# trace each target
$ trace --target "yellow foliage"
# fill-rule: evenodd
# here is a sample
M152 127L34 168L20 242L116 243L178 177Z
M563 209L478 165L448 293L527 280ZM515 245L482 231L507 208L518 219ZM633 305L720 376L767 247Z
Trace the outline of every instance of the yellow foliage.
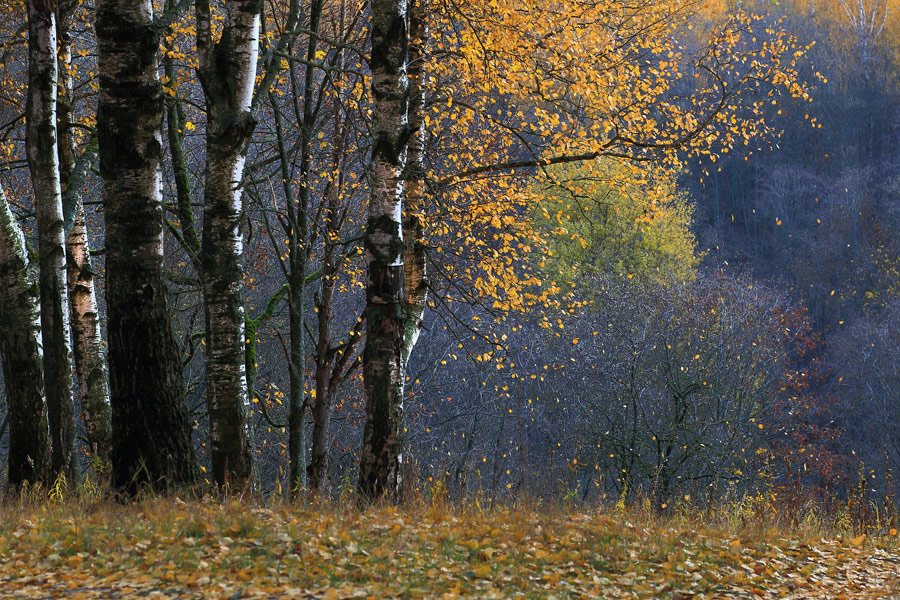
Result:
M533 213L539 224L550 230L543 272L556 281L577 282L602 274L625 276L637 275L659 282L693 280L701 258L696 249L696 241L690 229L693 209L683 196L676 191L673 174L664 170L622 165L608 158L577 166L553 167L534 189L534 205L540 208Z
M556 165L605 159L604 165L649 163L672 172L685 159L707 154L714 160L735 146L774 133L763 118L762 107L784 94L808 99L807 89L798 81L797 62L806 50L791 36L754 16L734 10L711 19L703 14L706 6L693 0L591 1L577 0L525 3L515 0L470 0L454 2L435 1L428 13L430 58L424 83L429 102L424 122L435 145L429 176L435 197L428 219L431 247L441 266L432 279L492 300L495 309L512 310L555 301L564 284L560 280L541 281L534 251L546 246L548 233L530 219L535 201L535 169L545 182ZM663 223L690 220L688 207L659 179L659 183L635 183L627 193L632 196L642 195L651 238L665 239ZM685 237L676 253L684 257L682 277L696 266L692 240ZM620 166L619 172L648 173L652 170ZM571 235L573 243L589 246L585 236ZM553 235L566 236L562 223ZM651 215L667 216L656 225Z

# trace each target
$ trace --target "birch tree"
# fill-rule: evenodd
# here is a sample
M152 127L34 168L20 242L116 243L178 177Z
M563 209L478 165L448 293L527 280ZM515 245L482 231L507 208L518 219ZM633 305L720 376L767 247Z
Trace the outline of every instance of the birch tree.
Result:
M400 499L402 449L404 362L403 356L404 328L404 251L402 227L402 207L403 173L407 157L409 84L407 77L408 40L407 5L404 0L374 0L372 4L371 51L372 94L374 99L372 133L373 147L369 169L370 195L365 243L368 269L366 287L366 337L363 365L366 400L366 420L360 461L359 494L366 500L385 496L396 502Z
M424 12L424 0L409 0L409 32L410 40L408 74L410 89L410 100L408 121L411 134L404 176L405 208L403 214L404 270L404 316L405 322L402 354L404 374L411 353L421 332L427 300L426 244L425 214L426 208L425 167L426 131L424 123L426 102L425 70L428 27Z
M158 74L158 32L153 23L153 8L150 0L99 0L95 27L99 46L99 75L100 91L97 128L106 220L106 258L110 386L113 428L112 466L114 487L133 493L144 482L159 488L195 480L194 452L184 398L181 364L171 327L162 272L164 246L161 183L163 96Z
M82 191L88 172L95 166L98 151L96 137L91 137L84 146L76 161L76 145L72 120L75 100L73 75L71 31L81 0L64 0L59 4L57 21L58 57L60 67L57 107L57 115L59 167L63 198L63 214L65 222L67 277L72 346L79 399L88 441L92 456L103 461L109 461L111 429L107 365L102 343L95 287L95 274L90 255L90 249L85 220Z
M28 27L28 85L26 111L26 150L35 196L35 206L38 228L40 306L42 334L44 349L44 385L47 402L51 436L51 470L54 475L65 475L71 482L77 478L78 472L74 454L74 406L69 327L65 240L57 140L58 136L56 111L58 70L57 63L56 14L57 8L55 0L28 0L27 5Z
M111 414L106 356L103 351L98 306L94 282L95 274L90 254L83 203L79 199L76 203L75 219L66 240L70 312L74 355L80 402L89 446L92 456L102 461L108 461L111 441ZM96 154L96 148L90 152Z
M28 256L22 231L10 207L2 186L0 186L0 352L7 395L9 430L8 481L14 489L26 482L39 483L44 482L49 459L49 444L47 411L43 394L42 354L37 282L29 268Z
M196 7L199 77L206 97L207 119L204 219L201 252L201 277L205 302L207 350L206 365L213 474L216 485L242 485L251 478L253 469L252 439L248 423L249 403L245 365L245 321L242 294L243 262L243 245L241 222L244 216L242 182L246 152L256 124L256 117L252 109L259 46L260 22L263 5L262 0L232 0L226 3L223 30L217 42L212 39L210 6L208 0L197 0Z

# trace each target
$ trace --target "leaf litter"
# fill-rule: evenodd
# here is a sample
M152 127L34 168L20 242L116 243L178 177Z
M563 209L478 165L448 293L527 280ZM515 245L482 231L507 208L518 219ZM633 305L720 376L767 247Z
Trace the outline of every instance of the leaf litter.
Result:
M500 508L485 510L443 507L375 508L365 511L336 507L250 507L239 503L187 502L157 499L132 506L104 505L92 507L47 506L4 511L0 520L0 589L4 598L122 599L127 598L261 598L324 600L363 598L492 598L801 599L900 598L900 557L896 537L790 535L777 531L730 530L660 518L644 519L606 510L578 512Z

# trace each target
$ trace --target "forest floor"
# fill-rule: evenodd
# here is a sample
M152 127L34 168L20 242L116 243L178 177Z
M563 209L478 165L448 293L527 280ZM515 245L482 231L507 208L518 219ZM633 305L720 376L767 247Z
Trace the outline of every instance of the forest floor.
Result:
M453 508L445 505L359 510L336 506L306 508L287 506L249 507L236 502L201 502L154 499L132 505L65 503L0 505L0 597L5 598L227 598L335 599L360 598L642 598L686 600L696 598L856 598L900 600L900 547L894 529L882 536L823 534L821 528L795 527L789 532L749 518L750 523L697 524L686 513L678 517L656 517L635 512L514 508Z

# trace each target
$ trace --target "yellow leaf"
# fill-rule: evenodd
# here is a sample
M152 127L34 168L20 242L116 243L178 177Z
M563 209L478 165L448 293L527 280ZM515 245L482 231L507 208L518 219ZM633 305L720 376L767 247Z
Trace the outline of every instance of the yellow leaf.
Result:
M492 570L489 564L485 564L477 567L473 569L473 572L476 577L482 578L486 578L492 576Z

